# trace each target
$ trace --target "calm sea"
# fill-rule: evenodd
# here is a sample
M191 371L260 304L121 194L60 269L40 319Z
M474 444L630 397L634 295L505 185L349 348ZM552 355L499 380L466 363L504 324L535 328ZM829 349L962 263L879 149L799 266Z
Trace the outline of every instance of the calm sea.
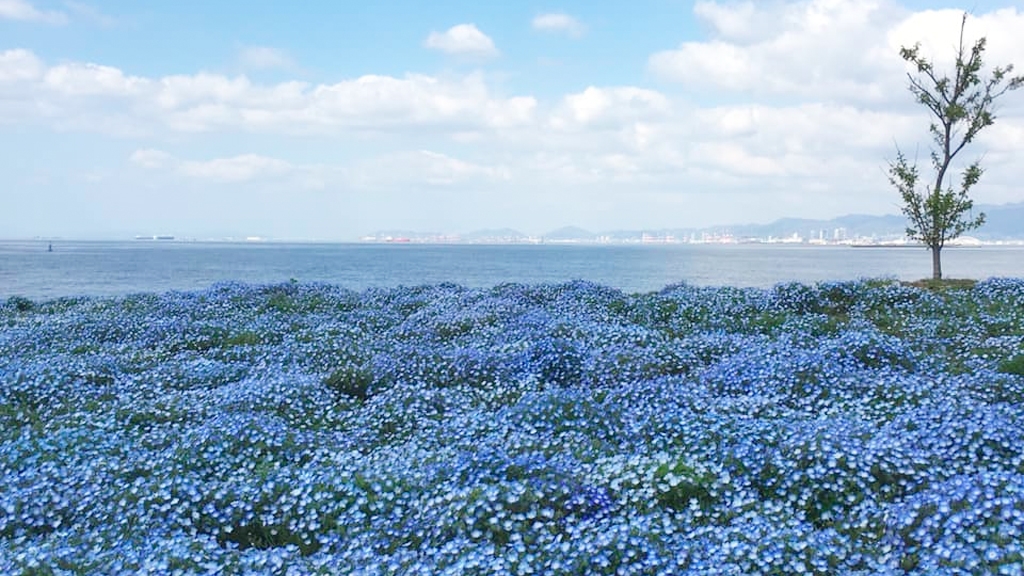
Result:
M216 282L232 280L253 283L277 283L295 279L302 282L326 282L354 289L451 282L473 287L487 287L506 282L547 283L584 279L632 292L654 291L673 283L765 287L787 281L812 282L888 276L908 280L930 277L930 257L924 248L858 248L838 246L746 245L593 246L569 245L516 245L508 246L236 243L195 243L171 241L89 242L54 242L50 253L46 241L1 241L0 246L0 298L18 295L37 300L80 295L122 295L135 292L203 289ZM1024 247L947 248L943 253L944 275L957 278L1024 277Z

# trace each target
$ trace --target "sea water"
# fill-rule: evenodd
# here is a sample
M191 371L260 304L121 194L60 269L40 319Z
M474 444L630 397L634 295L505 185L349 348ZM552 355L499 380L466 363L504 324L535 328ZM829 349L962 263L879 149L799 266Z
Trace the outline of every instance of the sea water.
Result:
M503 283L556 283L574 280L591 281L630 292L654 291L674 283L715 286L766 287L785 282L808 283L883 277L913 280L931 276L931 256L925 248L860 248L845 246L775 245L742 244L738 245L438 245L398 244L225 243L166 241L88 242L0 241L0 299L16 295L38 300L69 296L107 296L143 292L204 289L217 282L276 283L292 281L333 283L353 290L450 282L472 287L488 287ZM954 278L1024 277L1024 247L950 247L943 251L944 276Z

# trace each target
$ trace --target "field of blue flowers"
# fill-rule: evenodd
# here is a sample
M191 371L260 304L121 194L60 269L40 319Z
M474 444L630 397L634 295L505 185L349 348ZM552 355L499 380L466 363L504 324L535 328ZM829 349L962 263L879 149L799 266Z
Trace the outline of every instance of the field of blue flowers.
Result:
M631 294L584 282L471 289L449 284L356 292L325 285L216 285L205 291L32 302L15 296L0 305L0 574L943 574L1022 574L1024 563L1024 280L993 280L962 289L930 291L885 280L743 289L670 286L657 293Z

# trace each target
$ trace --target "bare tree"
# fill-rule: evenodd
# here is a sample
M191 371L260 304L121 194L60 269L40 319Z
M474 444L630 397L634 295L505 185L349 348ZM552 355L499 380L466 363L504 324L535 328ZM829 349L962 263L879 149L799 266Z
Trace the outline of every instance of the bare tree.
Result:
M949 172L952 161L965 146L973 141L982 129L994 123L993 104L997 98L1024 85L1024 76L1012 77L1013 64L995 68L987 80L981 78L986 38L982 37L969 49L964 45L964 30L968 16L965 12L962 21L953 77L937 75L932 62L920 55L920 44L899 49L901 57L915 67L917 73L908 73L910 91L918 102L926 107L934 118L929 128L934 146L931 151L932 165L936 172L933 184L923 190L918 190L919 173L916 163L910 164L897 146L896 160L889 163L889 180L901 194L903 202L902 211L910 221L906 231L908 237L922 241L931 252L934 279L942 279L940 253L946 242L982 225L986 219L984 213L972 214L973 203L968 194L983 174L979 159L963 170L959 189L954 189Z

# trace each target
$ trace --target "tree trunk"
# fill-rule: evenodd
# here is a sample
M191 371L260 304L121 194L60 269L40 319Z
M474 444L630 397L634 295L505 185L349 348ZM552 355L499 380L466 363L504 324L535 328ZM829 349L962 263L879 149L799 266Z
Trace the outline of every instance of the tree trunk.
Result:
M932 278L935 280L942 280L942 275L941 262L940 258L941 246L935 245L931 246L932 258Z

